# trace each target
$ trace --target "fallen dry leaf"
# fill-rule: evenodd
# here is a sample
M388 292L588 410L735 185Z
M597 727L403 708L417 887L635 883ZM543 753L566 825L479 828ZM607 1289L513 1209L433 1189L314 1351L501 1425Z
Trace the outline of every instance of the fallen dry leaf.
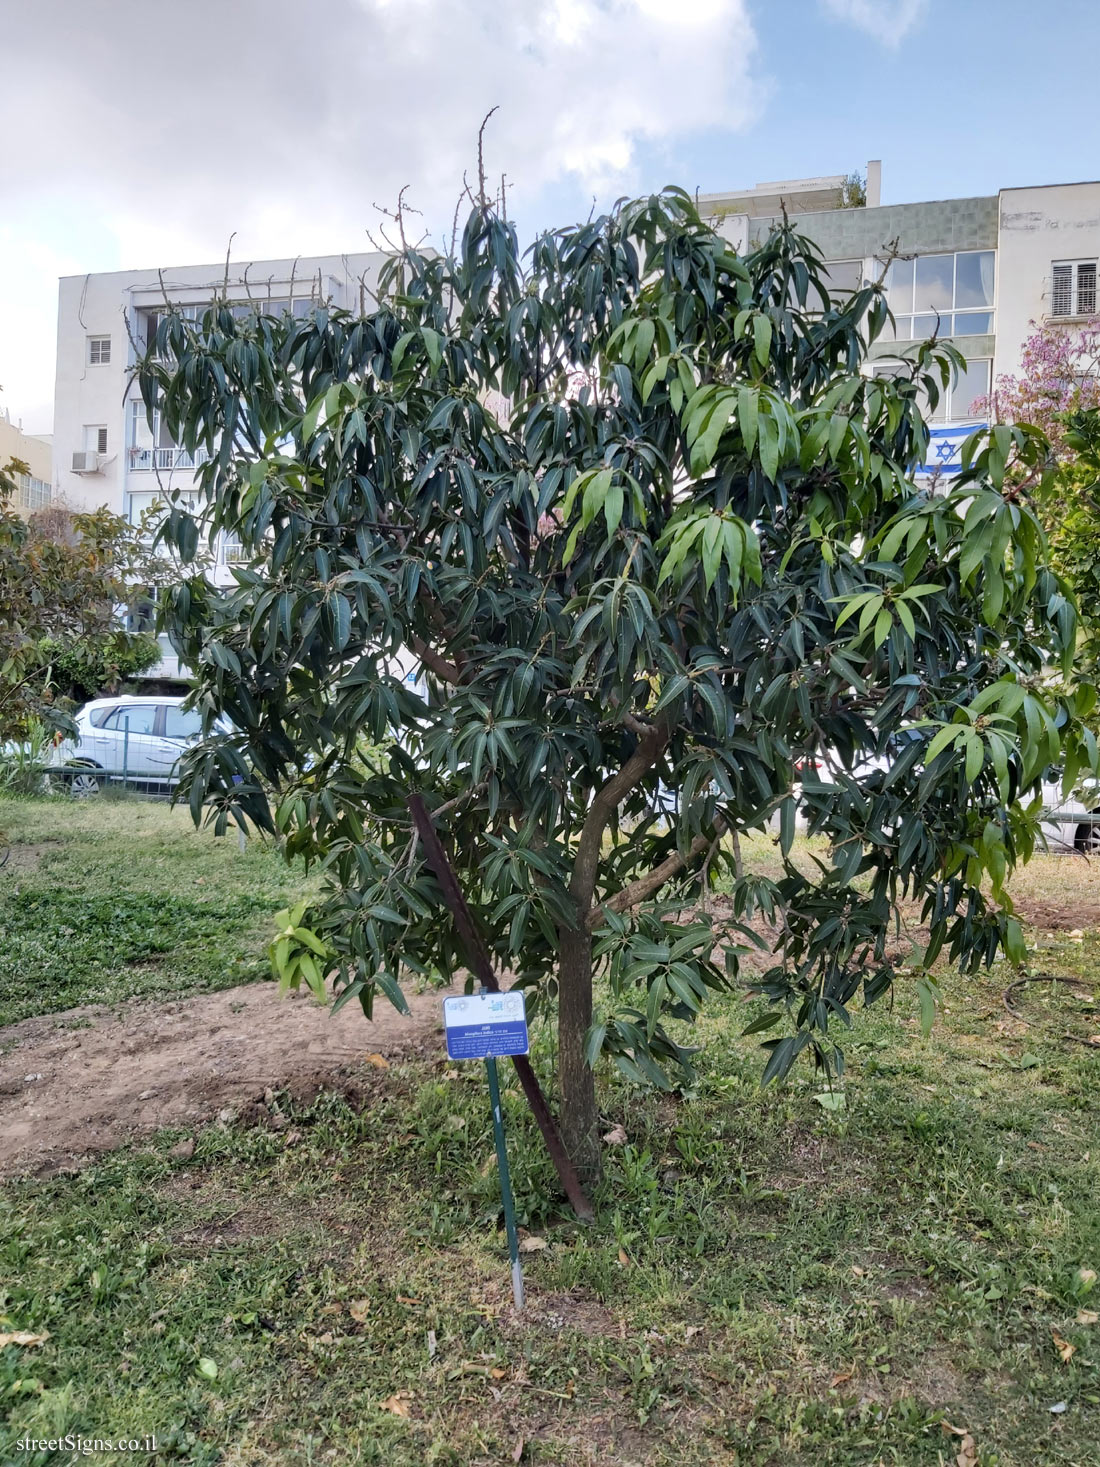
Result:
M519 1243L519 1251L523 1253L529 1253L541 1251L547 1249L549 1245L546 1239L539 1236L529 1235L522 1238Z
M1068 1363L1076 1351L1076 1347L1064 1339L1057 1331L1052 1329L1051 1333L1053 1342L1063 1362Z
M1100 1321L1100 1312L1089 1310L1081 1309L1077 1312L1076 1319L1076 1323L1083 1325L1093 1325Z
M626 1251L621 1246L618 1251L618 1261L622 1267L632 1267L632 1261Z
M504 1379L508 1373L505 1368L495 1367L490 1369L489 1374L492 1379L497 1380Z
M621 1125L617 1124L602 1136L603 1141L609 1145L622 1145L626 1143L628 1138L624 1129Z
M957 1467L977 1467L978 1457L976 1442L972 1435L968 1433L961 1440L959 1452L956 1457Z
M1082 1268L1077 1271L1076 1277L1079 1284L1085 1289L1091 1289L1097 1281L1097 1272L1091 1268Z
M356 1323L364 1323L368 1316L371 1305L370 1298L363 1298L349 1302L348 1311L350 1316Z
M519 1463L522 1459L525 1448L525 1441L522 1437L517 1440L511 1454L511 1458L514 1463Z
M968 1429L956 1427L945 1419L941 1421L940 1425L945 1434L964 1437L969 1434Z
M12 1345L27 1347L39 1346L47 1341L51 1337L48 1331L35 1332L29 1331L17 1331L0 1334L0 1348Z
M1088 1037L1087 1042L1091 1045L1096 1046L1100 1046L1100 1034L1095 1034Z
M366 1055L366 1062L375 1067L384 1070L390 1067L387 1059L381 1053L373 1052Z
M411 1398L411 1392L401 1391L390 1397L381 1403L380 1409L403 1418L408 1418L410 1414L409 1402Z
M420 1298L400 1295L396 1297L396 1302L410 1306L419 1306L422 1302Z
M830 1385L834 1388L851 1380L853 1376L854 1372L850 1370L835 1375L831 1380Z

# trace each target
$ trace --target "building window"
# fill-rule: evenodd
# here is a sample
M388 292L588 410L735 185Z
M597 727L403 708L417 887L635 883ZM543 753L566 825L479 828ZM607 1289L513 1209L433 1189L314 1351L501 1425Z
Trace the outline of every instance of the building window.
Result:
M888 303L896 321L894 340L923 340L937 333L940 337L990 334L994 328L995 282L995 251L968 251L951 254L928 255L891 262L886 281ZM883 336L889 340L889 326Z
M111 336L87 336L88 353L87 358L89 365L108 365L111 360Z
M226 564L245 563L250 559L250 553L243 545L239 535L229 532L224 532L222 538L222 558Z
M131 405L127 461L130 470L168 470L197 467L208 459L208 452L202 447L189 451L178 447L174 444L158 411L154 411L151 427L144 403L137 399L131 399Z
M52 488L49 483L27 474L20 474L18 478L20 491L19 500L21 507L29 511L34 511L42 509L48 506L52 498Z
M106 455L108 446L108 431L105 425L84 425L84 444L85 452Z
M1092 315L1096 312L1097 289L1097 260L1084 261L1058 262L1052 263L1050 302L1050 315L1056 317L1065 316Z
M942 393L934 411L930 411L928 403L922 392L919 399L919 407L926 420L933 423L977 421L978 415L971 411L978 400L988 397L991 389L991 359L971 359ZM883 362L872 368L872 375L876 377L894 377L906 375L906 369L896 362Z
M156 626L156 588L149 587L144 589L136 596L128 610L126 617L127 631L133 634L154 634Z
M823 282L828 290L834 304L846 304L849 297L862 287L864 279L864 259L827 261L823 267Z

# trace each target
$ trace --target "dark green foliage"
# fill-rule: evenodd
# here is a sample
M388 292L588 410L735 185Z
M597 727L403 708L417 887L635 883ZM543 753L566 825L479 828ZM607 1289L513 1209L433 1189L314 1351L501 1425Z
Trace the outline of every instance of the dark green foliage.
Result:
M143 530L104 508L80 514L55 505L24 519L12 508L13 473L23 466L12 463L0 470L0 742L27 739L40 724L50 731L71 732L66 686L58 687L52 675L51 660L60 645L74 672L83 664L88 677L100 663L108 671L115 663L149 666L150 638L126 631L120 611L146 599L161 578L176 577L177 571L166 556L154 554Z
M116 690L120 682L150 669L159 661L160 651L156 638L148 634L111 632L94 642L80 641L60 642L48 639L41 644L40 651L63 695L78 701L86 701L102 693Z
M181 444L210 451L200 477L207 527L231 529L257 557L225 590L195 576L168 597L165 625L199 678L199 706L237 725L188 756L184 782L195 818L247 819L285 834L287 851L324 864L324 896L304 922L328 945L343 997L395 996L403 972L450 972L463 961L410 831L405 795L420 788L433 808L495 962L517 973L535 1001L559 998L567 1109L581 1054L610 1053L628 1076L666 1084L691 1078L690 1055L671 1029L738 973L736 951L716 960L707 917L681 917L702 884L728 876L738 922L773 915L776 960L759 984L795 1031L772 1039L768 1075L782 1076L802 1049L834 1065L834 1027L892 982L886 943L902 896L922 902L932 944L969 970L1022 946L1003 891L1004 874L1033 848L1036 812L1025 809L1048 765L1060 760L1073 778L1096 754L1078 719L1088 701L1049 690L1045 668L1069 665L1076 631L1072 600L1044 563L1044 539L1026 494L1006 489L1006 469L1043 458L1041 434L1002 425L971 440L960 480L938 498L912 479L929 443L919 404L935 402L961 359L947 344L914 344L895 379L862 374L887 310L876 286L832 302L814 245L785 227L744 258L700 221L687 195L672 189L520 248L511 224L484 207L472 212L455 258L406 251L384 268L375 310L362 318L320 307L305 319L237 315L219 304L198 323L166 314L139 374L143 393ZM786 870L778 881L737 877L723 836L775 820ZM808 877L789 857L799 803L833 850ZM164 531L186 554L200 526L177 508ZM401 678L399 653L414 658L432 688L427 702ZM604 1011L591 1016L592 964L611 977ZM898 731L916 733L899 757Z

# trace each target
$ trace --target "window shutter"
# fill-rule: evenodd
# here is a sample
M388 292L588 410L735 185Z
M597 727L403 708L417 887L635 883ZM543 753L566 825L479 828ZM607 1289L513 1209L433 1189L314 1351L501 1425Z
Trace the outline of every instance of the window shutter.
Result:
M1095 262L1080 263L1077 268L1077 291L1076 314L1094 314L1096 309L1097 266Z
M107 452L107 448L108 440L106 427L99 427L97 434L97 452L104 456Z
M1068 315L1072 313L1072 286L1073 266L1066 264L1052 266L1051 315L1055 316Z

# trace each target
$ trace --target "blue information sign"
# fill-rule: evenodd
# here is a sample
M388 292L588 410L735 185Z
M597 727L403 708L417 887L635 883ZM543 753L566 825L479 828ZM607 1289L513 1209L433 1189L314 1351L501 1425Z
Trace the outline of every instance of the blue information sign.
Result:
M489 993L447 997L443 1004L448 1058L455 1060L470 1060L528 1054L529 1044L523 992L514 991L505 993Z

